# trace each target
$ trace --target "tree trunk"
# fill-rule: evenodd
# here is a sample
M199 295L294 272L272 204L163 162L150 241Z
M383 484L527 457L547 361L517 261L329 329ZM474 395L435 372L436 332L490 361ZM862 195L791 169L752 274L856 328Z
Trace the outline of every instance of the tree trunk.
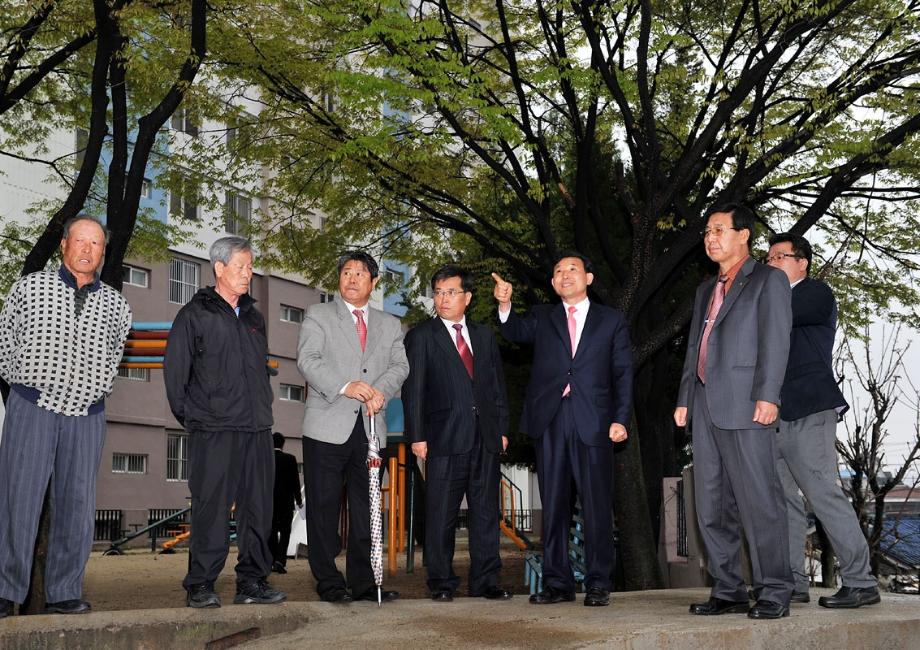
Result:
M619 531L619 560L624 568L625 580L624 587L626 591L662 588L664 584L658 560L657 548L648 509L648 502L643 475L639 437L634 433L614 457L615 508ZM635 419L632 420L629 431L636 432Z

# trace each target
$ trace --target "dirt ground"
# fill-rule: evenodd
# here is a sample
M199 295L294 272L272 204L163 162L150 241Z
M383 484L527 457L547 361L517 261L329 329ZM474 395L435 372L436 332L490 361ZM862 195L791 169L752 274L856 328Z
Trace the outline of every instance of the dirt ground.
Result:
M187 570L188 550L180 547L175 554L165 555L142 550L132 550L122 556L103 556L98 551L92 554L87 566L83 595L97 611L185 607L185 594L181 582ZM274 586L286 592L289 601L308 601L319 600L306 557L288 559L286 575L272 574L268 581ZM426 598L425 573L420 549L415 554L415 572L406 574L406 552L398 553L398 570L392 577L386 571L386 549L384 555L384 588L398 590L403 598ZM523 584L523 552L504 539L501 546L503 567L500 585L518 594L528 593ZM217 593L225 603L231 603L235 592L235 577L233 569L236 559L236 548L232 547L227 563L216 585ZM461 579L460 593L465 595L469 560L466 539L461 537L457 541L454 569ZM344 551L338 559L339 568L344 571Z

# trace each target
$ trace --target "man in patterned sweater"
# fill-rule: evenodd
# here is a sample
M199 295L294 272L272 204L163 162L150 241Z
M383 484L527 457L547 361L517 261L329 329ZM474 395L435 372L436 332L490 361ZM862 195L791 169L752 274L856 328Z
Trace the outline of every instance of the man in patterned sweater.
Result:
M61 245L62 265L58 270L37 272L20 279L13 287L0 312L0 374L11 385L0 448L0 619L13 613L14 603L22 603L28 591L36 534L46 488L51 508L49 544L45 573L45 612L71 614L89 612L90 604L82 599L83 576L93 537L95 498L95 477L102 452L105 430L104 398L110 394L132 318L128 303L117 291L99 281L97 273L103 259L107 237L105 227L93 218L79 217L65 223Z

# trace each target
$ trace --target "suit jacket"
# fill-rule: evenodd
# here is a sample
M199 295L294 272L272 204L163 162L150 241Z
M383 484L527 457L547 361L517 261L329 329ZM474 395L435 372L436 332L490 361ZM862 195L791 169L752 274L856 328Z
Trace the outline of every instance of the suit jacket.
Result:
M497 344L490 328L466 320L473 354L473 379L469 377L453 339L440 318L435 317L414 327L406 336L405 342L410 371L401 393L406 415L406 432L411 442L427 442L429 456L442 456L466 453L472 449L478 425L484 448L492 453L502 453L502 435L507 435L508 415L504 376Z
M357 414L364 413L363 403L339 393L349 381L362 380L378 388L388 400L396 394L408 374L409 368L403 343L403 335L399 319L382 311L370 307L368 315L366 349L362 353L352 314L348 312L343 301L337 300L330 303L316 304L309 308L301 327L298 344L298 368L306 380L308 388L302 432L303 436L324 442L342 444L347 441L353 431ZM375 421L381 448L386 445L385 409L376 414ZM370 431L369 419L364 415L366 432Z
M628 425L632 403L632 374L630 342L625 319L620 311L591 301L576 354L572 358L565 306L561 303L534 307L527 316L521 317L512 312L501 328L502 334L510 341L534 344L533 364L521 420L521 430L533 438L541 438L548 428L560 405L565 385L570 384L578 434L585 444L596 446L610 444L609 427L613 422Z
M793 421L811 414L831 409L847 410L848 405L834 378L832 362L833 347L837 321L837 304L830 287L822 281L806 277L792 289L791 305L793 317L790 350L781 396L782 400L780 415L783 420Z
M707 353L705 390L713 424L722 429L754 429L766 427L753 421L755 402L761 400L779 405L789 349L792 320L789 283L786 274L748 258L739 271L726 296L710 334ZM699 384L697 378L697 363L704 324L717 277L704 281L697 290L677 405L688 407L688 418L692 413L694 394Z
M292 455L284 452L277 448L274 450L275 468L274 497L273 502L275 515L290 515L295 504L302 505L301 490L296 458Z

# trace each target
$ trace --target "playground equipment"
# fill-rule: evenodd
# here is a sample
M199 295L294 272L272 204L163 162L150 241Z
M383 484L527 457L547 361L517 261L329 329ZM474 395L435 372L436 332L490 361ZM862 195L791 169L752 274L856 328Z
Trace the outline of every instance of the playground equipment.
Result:
M133 323L126 342L122 360L118 367L122 368L135 368L162 369L165 356L168 335L173 323L169 321L137 322ZM267 358L266 364L273 371L277 371L280 363L276 360Z

